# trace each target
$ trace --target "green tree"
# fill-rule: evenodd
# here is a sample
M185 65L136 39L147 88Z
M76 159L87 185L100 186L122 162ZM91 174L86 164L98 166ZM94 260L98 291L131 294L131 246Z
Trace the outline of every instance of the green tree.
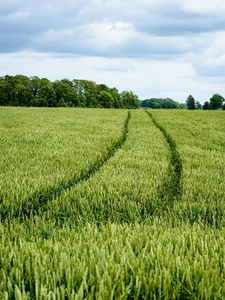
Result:
M58 106L77 106L77 96L75 88L70 84L70 82L65 79L59 81L58 80L54 82L54 88L56 95L57 102Z
M112 95L114 104L114 106L113 104L114 108L123 108L121 97L117 89L115 87L111 89L110 90L110 94Z
M101 90L109 92L110 90L110 88L104 84L100 84L99 87L100 85Z
M210 108L210 103L207 101L206 100L203 106L203 110L209 110Z
M13 93L13 97L15 100L14 104L21 106L27 106L28 102L27 96L27 92L26 88L23 84L19 83L16 83L14 86Z
M41 107L42 106L56 107L58 106L56 97L56 93L55 92L53 83L48 80L49 79L43 78L41 80L40 100L40 103L42 103Z
M133 108L135 109L140 107L140 102L137 96L132 93L134 92L123 91L121 94L122 103L124 107L131 109Z
M162 108L170 109L174 109L178 108L178 103L173 100L169 98L165 98L167 99L163 99Z
M68 79L63 79L59 81L52 82L46 78L39 78L35 76L29 78L22 75L11 76L7 75L0 78L0 105L26 106L55 107L59 106L80 107L95 107L118 108L137 108L140 106L140 102L137 96L130 92L125 91L120 94L116 88L110 88L104 84L96 84L95 82L86 80L79 80L75 79L71 81Z
M201 109L202 107L201 103L198 101L196 101L196 107L197 109Z
M211 109L215 110L220 108L225 100L222 96L218 94L214 94L210 99L210 105Z
M185 104L181 103L178 103L178 109L185 109Z
M77 104L76 106L80 107L84 107L88 106L86 105L87 103L85 93L85 85L83 80L74 79L73 81L72 79L73 85L74 89L75 87L77 98Z
M186 101L187 107L189 110L194 110L195 108L195 100L192 95L189 95Z
M154 98L149 98L151 99L146 99L142 101L141 106L146 107L148 107L154 109L161 109L162 107L160 99Z
M34 96L39 95L40 95L41 83L41 79L39 77L35 76L34 76L30 78L31 88L32 86L32 91Z
M10 89L10 105L21 106L31 106L34 97L32 89L32 83L31 83L29 78L25 76L21 75L17 75L15 76L14 76L10 83L11 88Z
M145 107L149 107L153 109L184 109L184 105L177 102L170 98L164 98L166 99L160 98L152 98L144 100L141 102L141 106Z
M10 86L10 85L4 78L0 78L0 105L8 105L9 99L9 91L8 93Z
M100 105L105 108L112 108L113 106L113 98L112 96L109 92L102 90L100 93L99 97Z

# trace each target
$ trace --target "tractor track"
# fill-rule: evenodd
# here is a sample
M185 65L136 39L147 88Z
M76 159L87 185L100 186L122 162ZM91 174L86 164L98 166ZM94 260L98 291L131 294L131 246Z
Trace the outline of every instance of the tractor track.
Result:
M174 201L178 199L180 199L182 192L181 175L182 177L182 161L179 153L177 149L176 143L170 135L162 125L158 123L158 122L154 117L149 111L145 111L150 117L155 126L162 132L167 142L169 147L170 157L170 161L169 163L167 177L165 178L162 186L159 193L159 203L158 203L161 208L160 210L164 210L169 207L173 206Z
M59 197L63 191L67 191L78 184L86 181L103 167L103 166L122 146L125 142L127 138L128 132L128 127L131 116L131 114L129 111L125 120L122 133L119 139L112 144L108 150L102 157L102 158L98 160L91 165L88 170L82 170L79 177L75 177L65 183L64 182L56 186L50 187L46 192L42 192L36 193L31 196L24 202L20 208L13 211L13 215L6 211L2 211L1 215L1 219L5 219L9 217L17 218L24 218L24 216L30 217L31 216L37 214L39 215L48 210L46 203L56 197Z

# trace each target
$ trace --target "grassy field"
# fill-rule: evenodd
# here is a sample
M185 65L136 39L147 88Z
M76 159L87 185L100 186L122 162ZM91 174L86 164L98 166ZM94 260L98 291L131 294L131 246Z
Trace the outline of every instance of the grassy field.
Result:
M182 194L181 201L177 201L174 205L174 213L182 219L186 219L192 223L200 220L212 224L215 222L224 224L225 208L225 119L225 115L223 111L173 111L168 112L164 111L151 112L158 121L167 131L176 143L178 152L181 158L183 167L182 182Z
M139 111L91 109L45 108L20 108L0 107L0 253L0 299L225 299L225 142L225 116L223 111L200 111L160 110Z

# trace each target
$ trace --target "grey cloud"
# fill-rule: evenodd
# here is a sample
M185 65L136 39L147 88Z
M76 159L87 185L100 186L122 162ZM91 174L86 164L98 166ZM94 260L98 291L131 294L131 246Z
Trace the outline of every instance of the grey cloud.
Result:
M188 41L180 37L171 38L165 37L150 36L145 34L140 34L132 28L124 29L118 29L114 23L104 22L101 24L91 24L86 27L82 27L71 30L49 31L44 34L39 35L31 44L40 51L48 52L52 49L57 52L66 52L97 56L126 56L130 57L141 56L148 56L153 54L162 55L180 54L186 51L190 51L196 43L190 39ZM102 26L102 31L100 30Z
M53 48L55 52L68 53L68 52L86 55L109 57L123 56L132 57L140 57L144 56L153 58L166 56L166 58L175 55L180 55L186 52L195 51L196 48L201 49L206 44L208 40L207 36L201 35L200 36L190 35L186 37L180 36L158 36L136 31L132 24L121 22L110 22L105 20L84 26L76 27L72 29L55 31L51 30L36 37L32 42L34 48L40 51L51 51Z
M59 30L62 28L66 28L71 26L72 20L75 17L72 14L65 17L62 11L56 9L52 9L44 5L40 5L37 9L27 7L22 10L18 9L18 11L13 11L7 15L1 14L0 19L0 52L15 52L21 50L21 45L24 51L25 50L30 47L34 47L33 42L37 36L42 35L50 29Z
M171 19L171 15L161 19L150 19L149 21L138 23L136 25L137 30L143 32L150 33L154 33L155 35L164 36L164 35L169 36L174 36L181 35L186 36L186 35L217 31L222 27L225 28L225 20L221 20L220 22L216 22L212 21L210 17L197 17L195 16L177 15L172 18Z
M0 32L7 34L7 33L12 32L22 32L25 34L35 35L35 34L44 32L50 29L58 29L69 28L75 24L76 24L76 15L82 7L88 1L82 1L82 5L74 4L69 1L64 1L63 5L61 1L33 1L29 2L24 0L24 4L22 1L20 8L18 5L10 7L11 6L3 7L2 9L2 4L0 4Z
M207 39L204 43L208 45L200 51L196 51L188 56L187 55L187 60L191 62L193 67L195 70L197 75L201 77L221 77L221 78L225 76L225 31L217 31L219 32L208 34Z
M195 70L197 75L201 77L225 77L225 55L224 55L221 57L213 57L213 54L210 58L205 55L201 56L203 57L198 57L198 60L193 60L193 64L192 62L193 67Z
M161 59L185 53L198 51L207 46L208 40L202 33L212 32L225 27L225 20L222 13L218 13L217 17L209 12L204 14L184 9L179 0L171 1L167 0L149 1L126 1L116 0L112 1L90 0L79 1L67 0L48 0L32 1L22 0L18 1L11 0L0 4L0 52L15 52L30 49L42 52L72 53L86 55L109 57L123 56L134 57L157 57ZM121 29L117 24L122 24Z
M15 52L15 48L17 51L21 51L27 48L29 48L29 40L26 34L20 33L11 32L6 35L0 32L0 53L2 53Z
M198 76L203 77L225 77L225 65L219 66L207 65L197 64L199 65L194 64L194 67Z
M151 1L146 2L142 4L143 1L133 1L127 2L115 1L115 5L112 5L113 1L108 1L99 7L92 5L86 6L79 12L77 16L80 22L87 19L91 22L101 19L107 18L109 20L115 22L121 20L125 22L131 22L138 31L159 35L169 35L167 36L176 35L195 34L205 32L209 32L222 29L223 31L225 27L225 21L223 12L215 14L210 12L202 13L190 11L186 11L178 1L158 0L157 4Z

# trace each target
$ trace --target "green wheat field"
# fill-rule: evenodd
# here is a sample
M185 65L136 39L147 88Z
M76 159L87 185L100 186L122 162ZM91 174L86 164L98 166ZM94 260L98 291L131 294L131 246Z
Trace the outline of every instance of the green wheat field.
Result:
M0 295L0 299L36 299L40 300L83 299L225 299L225 111L149 110L126 110L71 108L24 108L0 107Z

